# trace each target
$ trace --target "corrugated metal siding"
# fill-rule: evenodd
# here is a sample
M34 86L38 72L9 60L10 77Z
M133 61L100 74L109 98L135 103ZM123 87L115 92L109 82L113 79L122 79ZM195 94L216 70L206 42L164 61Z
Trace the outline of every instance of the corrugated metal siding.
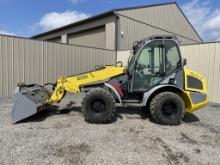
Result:
M126 50L124 51L117 51L117 61L121 61L123 64L123 66L127 66L128 64L129 57L132 55L132 50Z
M124 50L131 49L134 41L137 41L142 39L148 37L156 35L171 35L171 34L162 30L158 29L148 26L142 24L132 20L122 17L121 17L119 22L120 32L124 31L123 32L123 37L120 33L119 36L119 50ZM182 45L196 43L198 42L194 42L191 40L178 36L178 38L181 42Z
M57 43L53 43L42 41L38 41L26 39L4 36L0 36L0 97L5 97L12 96L15 87L18 82L43 84L49 82L54 82L61 76L77 74L90 70L94 69L95 65L102 64L115 64L116 55L114 51L84 47L61 44Z
M220 78L219 80L220 72L220 55L219 57L220 51L220 43L210 43L208 44L202 44L194 45L182 46L181 48L182 56L187 59L187 67L188 67L201 73L206 77L208 84L208 88L210 97L210 101L220 103Z
M119 46L120 50L130 49L134 41L138 40L154 35L163 35L172 34L168 32L172 32L181 35L177 37L183 42L180 44L192 44L196 43L201 42L199 37L190 25L182 14L178 7L174 4L168 4L170 5L165 5L152 7L135 9L127 10L123 10L118 12L120 17L119 21L119 25L120 29L119 32L123 31L125 37L119 36L119 40L120 44ZM146 25L147 24L155 26L153 27ZM156 28L154 27L162 28L160 29Z
M68 43L70 44L74 44L88 46L100 48L106 48L106 38L105 27L103 26L104 27L99 27L94 29L83 32L78 33L76 34L68 35Z

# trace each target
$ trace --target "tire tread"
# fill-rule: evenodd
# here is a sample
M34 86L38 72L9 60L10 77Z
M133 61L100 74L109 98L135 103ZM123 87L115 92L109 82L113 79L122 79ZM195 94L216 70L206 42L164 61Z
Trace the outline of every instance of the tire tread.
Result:
M82 102L82 113L84 114L85 120L86 121L90 123L96 124L101 123L108 123L112 121L115 115L116 111L115 99L114 98L111 93L105 90L105 89L100 88L96 88L92 90L87 93ZM111 116L107 117L108 118L101 120L103 121L97 121L90 117L86 112L86 103L91 96L95 96L93 95L103 95L110 99L110 101L112 105L112 112Z
M173 125L177 125L180 124L181 120L184 116L185 110L185 105L181 97L176 94L172 92L163 92L158 94L152 99L152 100L149 107L151 115L154 121L159 124ZM180 119L173 120L168 122L168 121L162 118L160 112L158 112L158 104L160 104L160 103L163 98L167 98L168 97L175 97L178 101L181 107L182 111L180 117Z

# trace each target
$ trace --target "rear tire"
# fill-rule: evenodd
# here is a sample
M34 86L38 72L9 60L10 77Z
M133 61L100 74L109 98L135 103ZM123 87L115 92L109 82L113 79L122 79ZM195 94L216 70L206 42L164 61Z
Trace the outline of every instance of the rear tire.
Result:
M185 105L181 97L174 93L170 92L162 92L164 93L160 93L153 98L150 104L150 112L152 117L155 122L159 124L172 125L176 125L180 124L182 119L184 115L185 109Z
M82 104L82 111L84 115L86 121L90 123L107 123L111 122L115 115L116 109L115 104L115 100L111 93L101 88L97 88L88 92L86 96L84 98Z

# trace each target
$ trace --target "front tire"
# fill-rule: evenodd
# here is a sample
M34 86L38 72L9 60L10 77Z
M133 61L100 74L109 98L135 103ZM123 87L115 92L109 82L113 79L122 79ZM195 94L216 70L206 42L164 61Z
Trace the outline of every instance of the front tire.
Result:
M154 121L159 124L172 125L176 125L180 124L182 119L184 115L185 109L185 105L181 97L174 93L170 92L162 92L155 96L152 100L149 107L151 115Z
M101 88L97 88L88 92L86 96L84 98L82 104L82 111L84 115L86 121L90 123L106 123L111 122L115 114L116 110L115 104L115 100L111 93Z

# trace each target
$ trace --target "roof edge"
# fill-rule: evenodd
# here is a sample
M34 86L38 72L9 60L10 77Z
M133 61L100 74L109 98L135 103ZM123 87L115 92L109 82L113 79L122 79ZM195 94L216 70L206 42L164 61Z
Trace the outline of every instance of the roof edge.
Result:
M176 5L179 9L182 14L185 18L193 30L202 42L203 43L204 43L203 39L201 37L195 29L194 27L189 20L179 5L176 3Z
M140 9L143 8L153 7L167 5L174 4L178 4L174 1L170 1L172 2L157 3L154 3L146 5L142 5L131 7L127 7L123 8L113 9L114 12L126 10Z
M92 21L97 19L100 18L112 15L115 15L115 12L126 10L138 9L140 8L153 7L172 4L178 4L175 2L167 2L165 3L160 3L145 5L136 6L132 7L119 8L113 9L97 15L93 16L90 17L73 23L71 23L67 25L61 27L55 28L55 29L40 33L40 34L35 35L29 38L33 39L44 36L45 35L52 33L54 33L67 28L75 25L80 25L87 22L88 21Z
M76 26L79 25L80 25L89 21L91 21L96 20L96 19L105 17L109 16L114 15L114 14L113 10L111 10L106 12L90 17L89 17L85 19L72 23L69 24L61 27L56 28L52 30L47 31L33 36L29 38L31 38L34 39L48 34L57 32L61 30L63 30L69 27L76 25Z

